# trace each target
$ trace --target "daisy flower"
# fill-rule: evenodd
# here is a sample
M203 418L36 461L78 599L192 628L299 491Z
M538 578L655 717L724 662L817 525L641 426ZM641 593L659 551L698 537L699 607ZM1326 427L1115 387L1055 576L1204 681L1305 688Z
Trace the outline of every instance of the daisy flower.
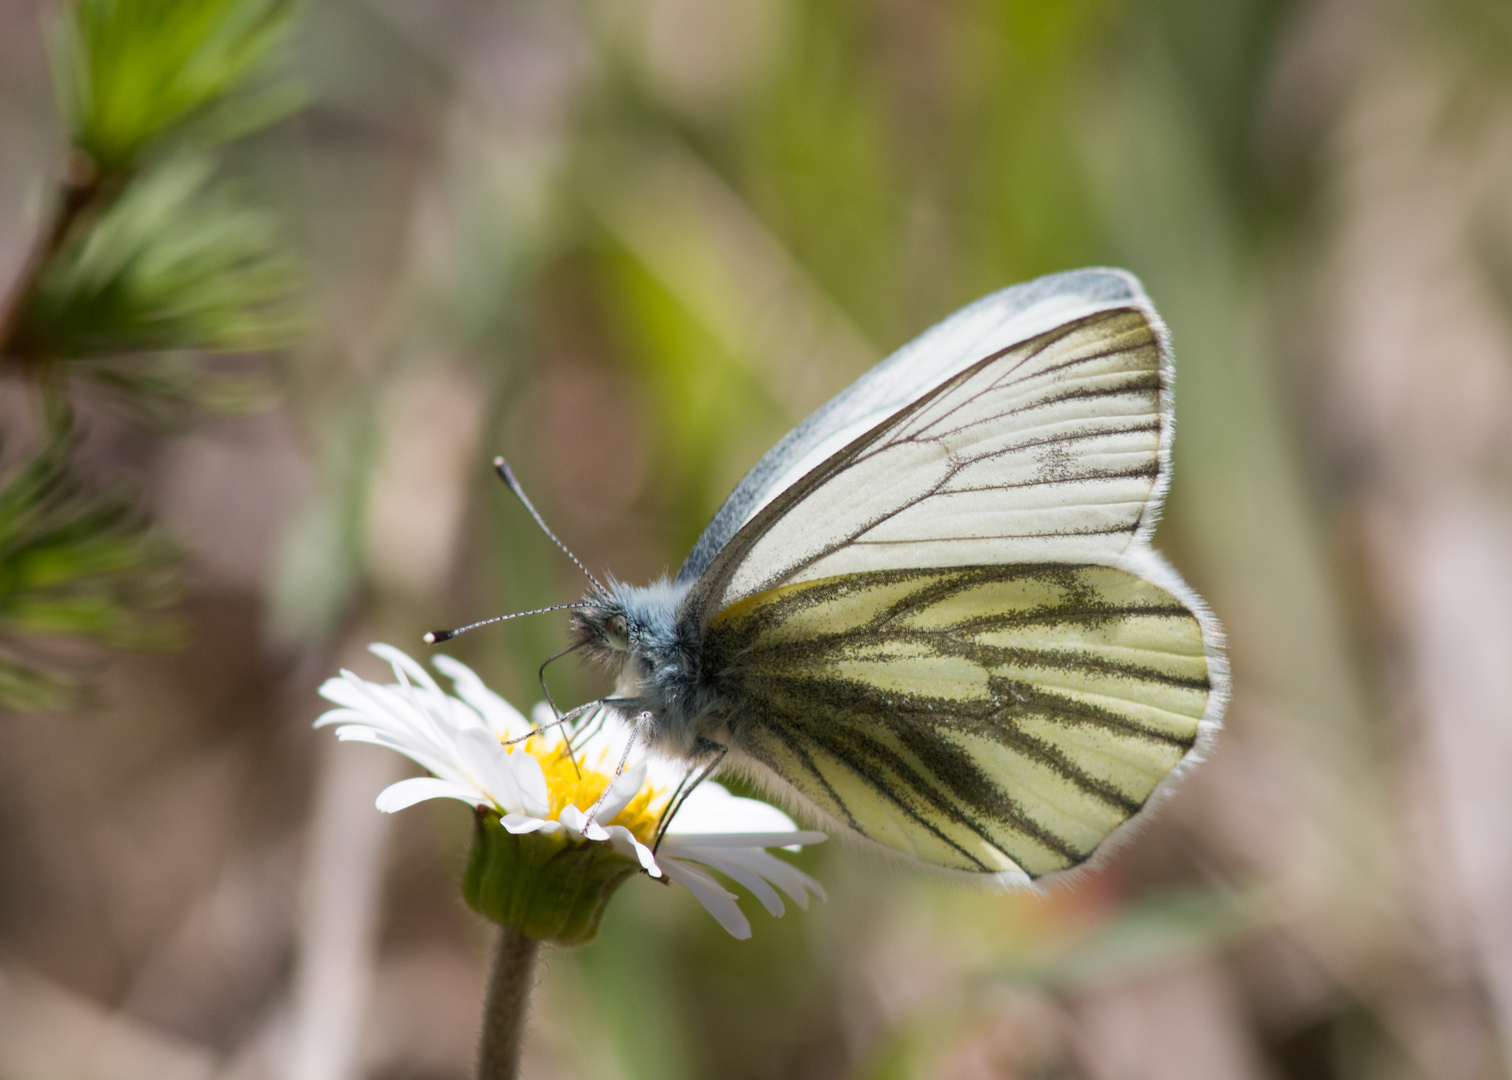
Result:
M824 833L799 831L787 814L762 801L734 796L716 782L704 781L683 801L657 844L658 829L685 771L643 750L632 755L616 780L613 775L630 735L607 709L587 715L571 737L560 726L530 734L555 719L543 703L532 722L486 686L470 668L450 657L436 656L433 666L451 680L453 693L446 693L420 664L392 646L374 644L369 649L392 666L396 682L386 685L367 681L346 670L323 685L319 693L336 706L316 720L316 727L335 725L338 739L386 746L414 760L433 775L401 780L378 794L376 808L390 813L432 798L452 798L476 807L480 826L463 886L470 905L499 922L553 927L534 936L586 941L595 931L610 892L635 871L685 887L729 934L749 938L751 927L733 895L709 872L714 870L749 890L776 917L786 910L780 892L805 909L811 895L824 899L819 883L766 849L779 846L791 850L825 840ZM574 888L583 893L582 911L569 914Z

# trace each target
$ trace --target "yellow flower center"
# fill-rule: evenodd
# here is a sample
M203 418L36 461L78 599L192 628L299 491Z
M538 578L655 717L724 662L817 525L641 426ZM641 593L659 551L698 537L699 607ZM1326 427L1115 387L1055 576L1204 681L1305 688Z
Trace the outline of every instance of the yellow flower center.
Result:
M617 762L607 761L608 751L601 751L591 763L586 755L570 756L560 744L548 746L538 737L524 742L524 748L540 762L546 778L550 816L555 820L566 806L573 805L586 812L595 803L612 782L612 768ZM654 839L664 791L648 783L643 786L620 813L612 819L598 821L603 826L617 825L625 827L642 843L649 846Z

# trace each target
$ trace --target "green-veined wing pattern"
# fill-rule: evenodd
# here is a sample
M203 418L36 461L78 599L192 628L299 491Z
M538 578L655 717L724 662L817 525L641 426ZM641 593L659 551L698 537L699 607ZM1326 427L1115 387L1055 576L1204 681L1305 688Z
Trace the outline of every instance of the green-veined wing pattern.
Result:
M735 741L763 775L767 770L820 810L872 840L929 863L961 870L1038 877L1082 863L1110 833L1139 810L1162 780L1193 749L1213 685L1200 621L1176 596L1132 572L1103 565L1008 565L858 573L789 585L753 596L725 610L708 629L707 668L730 707Z

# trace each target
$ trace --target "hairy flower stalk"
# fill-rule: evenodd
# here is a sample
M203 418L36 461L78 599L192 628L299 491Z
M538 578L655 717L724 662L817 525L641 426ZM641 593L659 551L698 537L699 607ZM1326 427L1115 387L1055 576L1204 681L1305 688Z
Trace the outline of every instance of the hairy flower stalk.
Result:
M762 801L734 796L714 781L696 787L665 821L684 770L645 753L632 753L616 777L630 732L614 714L600 709L565 733L549 709L538 705L535 725L490 689L466 666L446 656L435 657L434 666L452 681L454 693L446 693L420 664L391 646L370 647L393 667L395 683L375 684L346 671L325 683L320 694L337 706L317 720L317 726L337 725L337 738L388 746L422 765L432 775L402 780L378 794L377 808L390 813L431 798L454 798L476 808L474 840L462 882L468 906L501 926L484 1025L479 1075L488 1080L516 1075L537 943L580 944L594 938L610 899L623 883L639 873L683 886L733 937L749 938L752 927L732 894L709 872L714 870L749 890L774 916L784 914L783 894L803 907L823 890L811 878L766 849L773 847L796 848L825 840L823 833L798 831L786 814Z
M524 1040L525 1024L532 981L540 943L517 928L507 925L501 927L487 990L479 1052L478 1080L510 1080L518 1075Z

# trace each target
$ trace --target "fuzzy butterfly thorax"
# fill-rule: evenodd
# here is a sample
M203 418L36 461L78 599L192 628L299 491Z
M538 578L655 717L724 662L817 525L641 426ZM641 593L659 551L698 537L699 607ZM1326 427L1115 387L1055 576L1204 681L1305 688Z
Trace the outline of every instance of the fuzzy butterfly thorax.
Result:
M638 587L611 580L605 591L591 593L572 617L572 641L616 678L613 703L626 717L650 712L645 736L650 744L674 756L693 757L701 740L717 741L726 723L714 674L703 669L700 628L680 616L691 583L662 580Z

